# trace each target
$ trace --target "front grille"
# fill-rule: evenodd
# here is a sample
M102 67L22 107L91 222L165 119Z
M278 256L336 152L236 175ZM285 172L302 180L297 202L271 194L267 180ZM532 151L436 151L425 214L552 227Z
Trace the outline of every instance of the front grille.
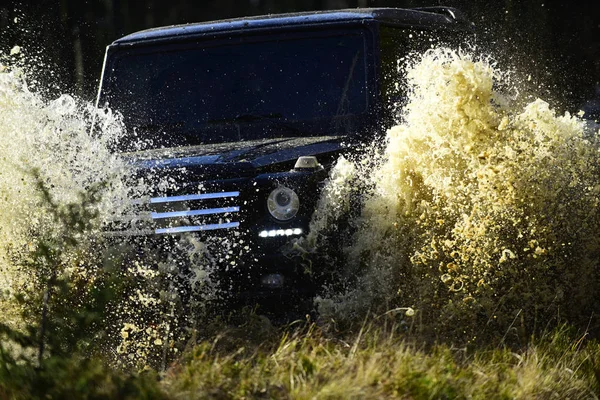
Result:
M228 191L226 192L202 193L160 197L155 197L145 200L137 200L133 202L133 214L121 216L112 223L109 229L114 235L129 235L173 234L208 231L237 228L240 224L239 217L240 210L239 201L240 191Z

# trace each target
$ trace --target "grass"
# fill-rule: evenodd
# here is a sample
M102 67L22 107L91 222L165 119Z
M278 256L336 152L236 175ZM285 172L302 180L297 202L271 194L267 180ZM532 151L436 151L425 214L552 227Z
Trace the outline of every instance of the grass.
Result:
M597 343L575 335L568 327L564 326L538 339L533 339L527 347L519 349L505 347L470 349L460 349L445 345L425 346L397 332L395 328L388 328L372 324L364 327L357 333L339 336L328 333L312 323L294 331L287 330L258 345L238 337L238 333L229 331L211 340L202 341L167 371L162 384L165 393L174 398L216 398L348 399L379 398L438 399L443 398L568 399L597 398L600 372L600 347Z
M266 319L253 315L244 324L220 328L192 345L161 374L151 371L138 373L110 368L100 358L84 359L77 355L69 357L48 357L41 365L20 367L6 362L0 369L0 399L68 398L73 399L323 399L378 399L382 398L423 399L575 399L598 398L600 371L600 344L577 333L565 325L539 338L532 338L527 346L520 348L501 347L455 348L446 344L426 345L392 327L370 322L354 333L336 333L310 322L274 329Z
M94 290L82 291L80 283L56 272L65 266L62 255L78 249L78 234L89 228L80 222L93 220L93 192L78 205L57 206L41 186L51 213L65 230L56 238L42 239L21 267L42 278L38 290L21 300L28 313L23 315L23 327L16 329L0 321L0 399L294 399L369 399L390 398L413 399L554 399L574 399L597 398L600 393L600 344L567 325L563 325L538 337L533 337L524 345L510 348L499 331L497 345L483 344L455 347L450 342L434 343L393 320L393 315L365 320L362 325L339 332L334 324L319 324L303 321L283 327L273 327L267 318L251 312L226 321L214 321L195 332L182 353L165 371L135 371L111 367L97 340L105 333L104 305L123 296L109 271L96 272Z

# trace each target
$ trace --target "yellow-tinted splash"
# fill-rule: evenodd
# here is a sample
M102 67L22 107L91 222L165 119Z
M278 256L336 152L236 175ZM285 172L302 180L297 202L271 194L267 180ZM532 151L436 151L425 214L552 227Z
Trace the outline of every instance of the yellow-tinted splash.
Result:
M109 145L121 135L121 126L119 120L108 113L97 113L91 105L79 102L69 95L64 95L53 101L47 101L39 94L29 88L24 69L0 64L0 189L0 305L5 323L18 322L15 316L18 312L11 299L15 293L24 293L26 288L35 283L35 278L29 271L24 274L18 267L35 247L41 238L50 239L61 233L53 217L49 215L39 190L36 174L47 189L56 205L63 205L77 201L80 193L88 189L91 185L105 181L107 184L103 199L97 206L102 218L118 211L120 202L113 201L126 193L120 178L123 172L121 162L108 151ZM91 135L90 130L90 120L95 116L102 129L102 135ZM11 54L19 55L14 48Z
M443 48L428 51L407 68L408 101L400 117L402 122L388 130L384 160L375 170L361 175L371 188L364 203L353 245L347 252L348 275L359 276L353 290L319 299L322 312L339 318L370 309L384 311L393 307L413 307L422 327L431 327L444 334L475 336L474 332L485 327L504 333L519 315L519 325L526 331L559 317L589 318L595 307L593 296L597 281L600 228L599 204L600 176L598 133L587 132L581 120L568 114L558 115L547 103L538 99L518 110L511 95L519 90L490 60Z
M41 298L51 274L67 277L73 298L49 301L67 301L75 307L85 307L86 295L94 290L103 270L116 274L117 297L103 310L104 324L98 327L104 342L96 344L106 350L107 358L121 364L143 367L156 360L163 362L177 350L175 344L192 324L194 315L182 314L182 293L189 289L196 296L186 299L186 311L200 314L212 282L209 275L215 263L212 258L223 256L229 258L229 253L239 249L241 243L231 240L212 243L191 236L169 243L169 257L160 257L157 250L159 239L146 246L142 236L139 242L122 239L113 240L101 232L103 222L124 217L131 206L131 198L140 199L148 196L149 184L141 179L135 180L130 177L131 167L110 149L125 133L120 117L109 110L98 110L92 104L68 95L50 101L28 86L28 68L41 67L38 63L8 61L8 65L0 65L0 217L0 297L1 323L18 328L41 322L41 305L35 300L28 303L29 321L23 321L23 303L16 301L16 295L23 295L30 299ZM34 256L42 242L61 247L64 223L56 219L40 189L40 181L47 190L57 208L79 203L81 194L102 183L99 200L94 206L99 214L96 223L79 234L69 251L59 248L60 258L52 262L52 272L37 265L48 260ZM91 130L92 120L96 130Z

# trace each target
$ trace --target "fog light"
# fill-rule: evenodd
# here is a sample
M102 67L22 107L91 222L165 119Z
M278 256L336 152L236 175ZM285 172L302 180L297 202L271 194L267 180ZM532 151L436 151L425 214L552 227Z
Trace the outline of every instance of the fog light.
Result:
M284 277L280 274L269 274L267 275L266 275L261 278L261 282L262 286L271 289L275 289L282 288L284 283Z

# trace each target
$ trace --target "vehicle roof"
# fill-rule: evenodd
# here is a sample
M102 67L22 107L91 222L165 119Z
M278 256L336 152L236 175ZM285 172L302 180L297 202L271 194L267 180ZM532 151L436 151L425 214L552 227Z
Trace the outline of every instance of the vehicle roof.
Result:
M339 24L357 22L372 21L387 25L432 29L463 30L471 30L472 26L458 10L448 7L426 7L424 8L405 9L399 8L363 8L266 15L197 23L154 28L133 33L115 41L114 44L141 42L211 34L241 31L285 28L293 26L304 26L330 24Z

